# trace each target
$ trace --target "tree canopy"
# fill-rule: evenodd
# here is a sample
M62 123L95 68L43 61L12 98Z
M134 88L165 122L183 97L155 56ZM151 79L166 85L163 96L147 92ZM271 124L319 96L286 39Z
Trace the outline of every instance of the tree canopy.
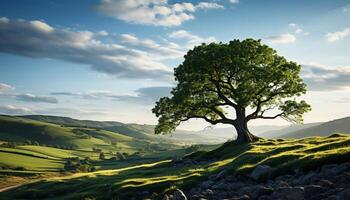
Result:
M172 132L181 122L194 118L202 119L214 125L219 123L232 125L236 128L239 140L249 142L257 139L249 131L247 125L248 121L255 119L273 119L280 117L286 120L299 123L302 122L302 115L311 109L309 105L304 101L299 101L295 99L306 92L306 85L300 76L301 66L293 61L289 61L282 56L277 55L275 50L264 44L259 40L247 39L242 41L238 40L234 40L227 43L216 43L204 44L195 47L184 56L184 61L175 70L175 79L177 83L176 87L172 89L170 97L164 97L160 99L152 110L159 119L158 124L155 129L155 134L164 134ZM235 118L229 118L228 113L228 108L235 110ZM247 108L250 108L251 112L247 113Z

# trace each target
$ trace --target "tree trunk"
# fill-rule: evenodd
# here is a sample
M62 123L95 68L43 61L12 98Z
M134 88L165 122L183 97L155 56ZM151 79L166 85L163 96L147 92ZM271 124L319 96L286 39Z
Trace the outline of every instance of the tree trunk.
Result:
M239 143L248 143L256 141L260 138L256 136L251 133L250 132L248 128L247 122L245 114L245 109L243 108L236 110L236 122L234 125L235 128L237 133L237 137L236 141Z

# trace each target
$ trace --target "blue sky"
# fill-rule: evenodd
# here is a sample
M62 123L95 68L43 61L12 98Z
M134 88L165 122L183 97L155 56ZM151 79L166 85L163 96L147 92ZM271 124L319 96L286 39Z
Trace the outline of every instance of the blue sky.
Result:
M201 0L195 1L151 0L77 0L73 1L63 0L1 0L0 12L0 114L43 114L68 116L82 119L113 120L117 121L156 124L156 119L150 110L158 98L168 94L171 86L175 84L172 78L172 69L180 64L186 51L203 42L225 42L235 39L258 38L275 49L286 58L297 62L303 66L303 77L310 91L303 97L312 105L313 110L305 116L305 122L325 121L350 115L349 105L350 101L350 1L342 0L294 0ZM198 129L207 125L201 121L191 121L182 127L188 129ZM252 125L273 124L285 124L281 119L274 121L257 121Z

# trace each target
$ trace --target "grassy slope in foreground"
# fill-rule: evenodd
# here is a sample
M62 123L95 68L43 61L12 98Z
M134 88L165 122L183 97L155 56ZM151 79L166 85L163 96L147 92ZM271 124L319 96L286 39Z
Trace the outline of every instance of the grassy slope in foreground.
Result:
M186 156L184 160L192 160L191 164L174 167L174 165L170 160L166 160L150 164L146 164L110 170L103 170L95 172L75 174L71 176L54 178L9 190L0 194L0 198L6 199L21 198L25 198L70 199L81 199L86 198L109 199L113 197L118 199L128 199L135 194L136 191L151 191L150 196L154 191L160 198L164 191L178 187L185 190L188 189L200 181L204 180L210 175L225 169L234 174L245 174L249 173L258 165L268 165L272 167L271 177L286 173L291 172L295 169L307 170L318 167L323 164L330 163L338 163L345 162L350 160L350 136L344 135L336 134L328 137L317 137L300 139L276 140L262 140L253 144L245 145L236 145L231 142L225 144L217 149L207 152L199 152Z

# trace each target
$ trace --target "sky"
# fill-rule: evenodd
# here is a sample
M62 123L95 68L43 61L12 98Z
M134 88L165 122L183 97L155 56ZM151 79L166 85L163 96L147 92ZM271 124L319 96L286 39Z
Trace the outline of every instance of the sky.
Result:
M168 96L171 89L176 83L173 78L173 69L179 65L188 50L201 43L226 42L235 39L255 38L277 50L278 54L302 65L302 76L308 87L307 95L302 96L312 107L312 111L304 115L305 123L326 121L338 118L350 116L350 0L340 0L214 0L183 1L177 0L59 0L1 0L0 17L0 113L14 115L40 114L66 116L80 119L109 120L129 123L156 124L157 120L150 110L160 97ZM200 120L191 120L181 125L182 129L199 130L209 125ZM283 125L287 123L281 119L253 121L250 125Z

